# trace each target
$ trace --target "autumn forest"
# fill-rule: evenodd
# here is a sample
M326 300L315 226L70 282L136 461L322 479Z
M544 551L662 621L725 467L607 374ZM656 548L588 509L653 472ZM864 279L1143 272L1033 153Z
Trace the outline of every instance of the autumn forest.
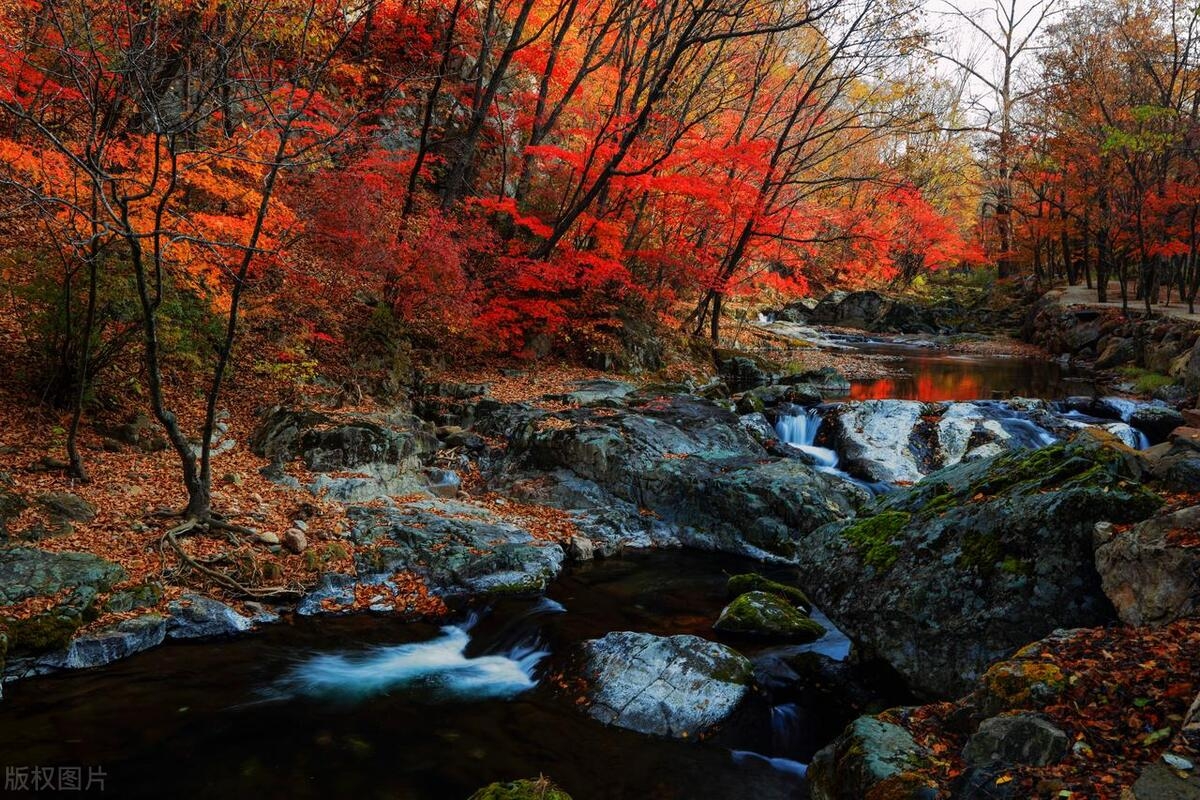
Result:
M1175 0L414 0L0 0L0 749L6 795L107 791L119 797L690 798L1103 798L1200 798L1200 316L1200 8Z

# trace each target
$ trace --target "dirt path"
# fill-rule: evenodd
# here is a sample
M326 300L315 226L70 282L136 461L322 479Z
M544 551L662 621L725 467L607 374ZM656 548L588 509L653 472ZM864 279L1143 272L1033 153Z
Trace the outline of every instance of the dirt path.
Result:
M1095 290L1082 285L1070 287L1065 286L1056 288L1047 293L1047 297L1055 298L1060 304L1070 306L1077 305L1101 308L1122 309L1119 283L1112 282L1109 286L1108 296L1113 299L1106 303L1097 303ZM1160 303L1153 307L1156 315L1196 322L1200 322L1200 313L1194 314L1188 313L1186 303L1179 300L1177 296L1173 295L1171 305L1165 306ZM1142 302L1131 299L1129 305L1131 313L1137 314L1145 310Z

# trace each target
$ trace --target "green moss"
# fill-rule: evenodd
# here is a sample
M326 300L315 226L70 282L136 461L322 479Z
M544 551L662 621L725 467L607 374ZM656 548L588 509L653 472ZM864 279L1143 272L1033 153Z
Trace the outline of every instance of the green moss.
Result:
M999 566L1000 570L1008 574L1013 575L1031 576L1034 570L1034 566L1032 562L1026 559L1021 559L1009 554L1000 562Z
M761 591L781 597L794 605L809 611L814 605L801 589L774 581L756 573L748 573L732 576L727 583L727 593L729 597L736 597L754 591Z
M947 491L931 498L923 505L920 511L927 516L937 516L958 506L963 502L958 496L953 493Z
M848 540L862 556L865 563L881 571L885 571L893 566L899 556L899 547L895 542L896 537L907 526L912 517L908 512L894 511L886 511L874 516L854 522L842 531L842 536Z
M534 779L519 780L507 783L498 782L476 791L469 800L572 800L568 794L545 777Z
M4 623L9 641L9 646L13 652L40 653L65 648L74 634L84 624L80 615L51 612L25 619L8 619Z
M983 573L990 573L1002 559L1001 547L997 535L992 532L977 532L973 531L965 535L962 540L961 553L957 561L960 566Z
M1118 371L1127 380L1133 383L1134 389L1139 393L1148 394L1167 386L1173 385L1176 381L1167 375L1136 367L1127 367Z
M737 597L724 609L714 627L718 632L778 638L801 642L815 641L825 634L825 628L788 603L786 599L763 591L751 591Z

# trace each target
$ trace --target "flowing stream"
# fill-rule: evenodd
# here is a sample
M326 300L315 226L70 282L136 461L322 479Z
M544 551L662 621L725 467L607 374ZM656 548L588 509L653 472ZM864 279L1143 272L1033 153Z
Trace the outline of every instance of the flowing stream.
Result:
M0 706L0 747L6 764L37 766L102 765L112 796L200 798L464 798L491 781L550 774L579 800L594 798L804 797L803 764L864 708L827 688L796 686L778 701L758 694L710 742L663 741L601 725L577 710L578 690L560 681L577 643L618 629L721 638L710 628L726 600L727 576L756 569L781 580L796 580L791 571L719 554L672 552L614 558L579 566L559 579L545 600L506 600L461 616L460 624L444 627L400 622L386 616L306 619L221 642L170 644L101 669L32 679L9 685ZM807 656L835 665L849 653L849 642L818 614L832 632L812 645L778 647L735 645L753 659ZM907 699L899 687L873 677L880 707Z
M464 609L446 627L401 622L388 616L300 619L233 640L164 646L102 669L10 683L0 704L0 749L8 766L102 766L111 796L197 798L464 798L488 782L548 774L579 800L599 798L803 798L806 763L856 715L909 699L888 673L845 663L851 643L816 609L814 614L831 632L813 645L774 647L728 641L755 661L763 687L712 739L701 742L666 741L603 726L579 711L579 687L567 678L578 643L621 629L668 635L686 633L721 640L711 628L725 602L728 575L757 570L784 581L796 580L789 570L713 553L659 552L608 559L571 567L541 600L504 599L486 608ZM856 383L852 396L931 400L987 400L995 393L1056 398L1078 391L1071 378L1037 360L954 359L909 347L903 351L910 379ZM814 408L778 418L775 433L825 471L847 478L834 451L819 445L823 411ZM983 401L980 411L1027 447L1044 445L1055 437L1005 405ZM771 681L778 664L807 664L799 678Z

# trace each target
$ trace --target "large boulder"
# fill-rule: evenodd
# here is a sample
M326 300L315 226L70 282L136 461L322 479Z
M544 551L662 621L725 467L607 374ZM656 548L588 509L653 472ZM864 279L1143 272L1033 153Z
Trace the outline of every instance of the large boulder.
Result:
M96 613L95 602L98 595L109 590L126 576L124 570L118 565L88 553L65 552L55 553L28 547L0 548L0 627L6 628L10 656L47 652L64 648L78 628ZM37 598L45 598L34 614L6 615L3 608Z
M854 640L892 665L921 694L950 697L965 692L990 662L1056 628L1098 625L1114 618L1093 562L1092 529L1098 521L1137 522L1151 515L1161 501L1140 485L1136 463L1123 452L1083 439L1031 452L1018 451L941 470L911 489L888 494L871 514L852 522L827 525L805 538L799 551L800 572L819 606Z
M1200 529L1200 505L1143 522L1120 534L1110 525L1097 526L1098 546L1095 553L1095 562L1105 591L1123 622L1133 625L1162 625L1195 613L1200 605L1200 542L1194 538Z
M488 434L508 437L509 447L492 484L519 497L582 513L576 522L590 538L603 541L611 534L606 530L611 524L636 540L639 525L647 541L669 538L697 547L763 556L794 557L798 536L828 521L850 517L862 494L851 485L822 473L799 458L774 457L749 433L735 414L695 397L675 396L631 403L630 409L578 409L553 413L519 406L497 407L480 424ZM608 520L596 526L596 517Z
M383 496L416 493L426 489L427 483L421 473L422 459L435 453L439 447L438 440L428 425L407 414L351 414L335 416L318 412L277 407L267 413L251 441L252 451L281 467L299 458L308 470L318 474L310 490L342 502L369 501ZM346 477L336 473L353 473L355 477Z
M868 481L890 483L912 483L941 468L997 455L1009 450L1038 448L1054 442L1057 437L1044 427L1058 421L1039 405L1017 400L1004 403L986 401L954 403L925 403L903 400L872 400L844 404L833 413L833 443L842 457L841 466L851 473ZM1063 424L1061 429L1074 431L1073 425Z
M929 756L905 729L895 724L872 717L860 717L853 722L838 739L814 756L808 772L811 797L815 800L900 800L938 797L916 772Z
M397 507L380 508L356 506L347 511L352 522L351 539L358 547L354 576L328 576L319 588L305 597L298 608L302 615L344 610L354 605L360 587L371 587L369 594L379 594L377 610L397 610L388 603L396 588L394 577L399 573L413 573L421 577L432 592L440 596L528 594L542 592L561 569L565 558L563 547L557 542L537 538L528 530L485 507L457 501L428 500Z
M664 637L634 632L614 632L584 644L585 677L588 682L588 713L600 722L648 734L677 738L693 738L712 729L732 714L746 696L752 683L753 669L749 661L728 647L693 636L683 635Z
M924 464L925 456L919 446L914 446L915 431L925 410L925 404L917 401L889 400L874 400L843 405L834 416L836 449L842 456L842 466L848 471L870 481L892 483L910 483L918 481L928 471Z

